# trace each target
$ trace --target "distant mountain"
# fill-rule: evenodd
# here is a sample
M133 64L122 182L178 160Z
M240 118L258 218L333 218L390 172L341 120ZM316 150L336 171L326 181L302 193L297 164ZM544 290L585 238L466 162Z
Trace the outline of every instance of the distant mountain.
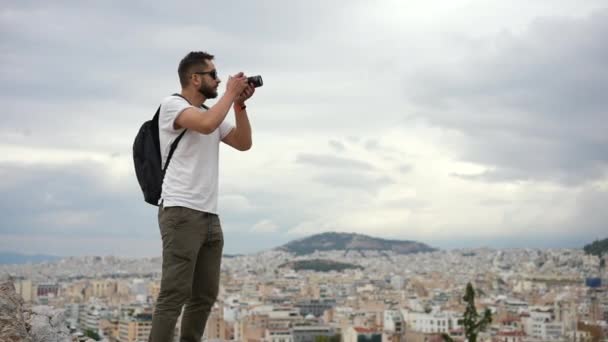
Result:
M0 264L18 264L35 263L39 263L47 261L55 261L61 259L62 257L57 256L37 254L38 255L29 255L10 252L0 252Z
M312 254L316 251L321 251L340 250L347 251L354 250L359 251L363 250L386 251L392 251L399 254L406 254L424 252L431 252L437 250L425 244L413 241L388 240L352 233L341 233L329 232L311 236L306 238L292 241L276 249L289 252L298 255Z
M236 258L241 257L244 255L242 254L223 254L222 258Z
M584 246L584 251L588 254L596 255L597 256L601 255L604 256L608 255L608 238L601 240L597 240L590 244Z
M335 262L337 261L318 259L312 260L305 260L293 261L285 263L279 266L279 268L287 267L292 269L296 271L305 270L310 270L320 272L338 271L338 272L342 271L346 269L358 269L363 270L364 268L362 266L349 263Z

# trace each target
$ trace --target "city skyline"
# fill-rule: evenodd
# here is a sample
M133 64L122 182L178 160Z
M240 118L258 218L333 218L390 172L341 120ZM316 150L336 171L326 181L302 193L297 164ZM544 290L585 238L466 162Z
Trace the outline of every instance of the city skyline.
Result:
M352 337L353 331L377 335L373 341L428 341L442 332L460 340L466 327L462 320L472 298L479 313L488 310L493 318L481 335L479 341L600 341L607 334L608 300L605 283L608 275L601 259L580 250L504 250L474 249L469 251L439 251L415 254L399 254L392 251L327 251L306 255L294 255L283 250L228 258L223 261L219 297L207 324L207 339L221 341L297 342L302 333L340 335L337 341L361 341ZM134 342L147 340L152 314L160 288L161 258L137 259L98 257L68 258L53 262L23 265L0 265L0 272L13 280L0 287L0 299L24 304L15 311L24 314L9 321L16 326L29 326L32 335L41 330L62 336L86 334L104 342ZM476 294L468 299L462 297L471 285ZM5 306L0 316L18 316ZM319 264L319 259L336 261L330 270L327 263ZM135 323L137 333L127 333ZM344 268L338 265L358 266ZM292 260L301 262L297 267Z
M221 4L181 3L196 14L172 4L106 2L89 4L25 2L7 4L2 11L0 81L4 110L0 118L0 250L27 254L157 256L161 249L155 207L145 204L133 172L131 147L139 125L153 115L162 97L180 90L176 71L179 60L190 50L205 50L216 56L222 93L229 73L262 74L265 83L248 103L254 138L252 150L244 153L221 147L219 207L227 254L253 253L277 247L295 239L329 231L359 233L387 239L414 240L442 249L478 247L505 248L576 248L606 237L608 192L608 101L602 91L608 86L605 59L608 49L601 41L608 32L608 6L602 1L459 1L426 1L336 4L319 1L290 4L280 2Z
M143 254L116 253L115 245L109 245L105 253L58 254L24 252L20 250L0 250L0 264L11 264L34 263L49 261L66 257L89 257L102 256L100 257L113 256L131 258L157 258L161 256L160 251L155 253ZM448 247L441 247L433 245L428 245L423 242L410 240L391 240L394 241L406 241L410 242L421 243L438 251L443 251L447 252L486 249L499 251L504 250L583 250L583 245L577 246L573 245L556 246L554 245L542 247L536 246L513 246L512 242L506 241L501 242L506 246L483 244L479 245L474 241L467 241L458 246ZM325 232L323 233L314 235L289 241L279 245L270 246L266 248L258 248L247 251L235 251L225 250L223 254L227 256L255 255L283 249L287 245L295 241L334 232ZM585 246L600 239L599 238L593 241L583 242ZM427 251L412 252L411 254L424 253L430 253ZM364 235L376 239L379 237ZM386 239L378 238L386 241L391 239ZM361 236L363 234L352 233ZM132 242L127 240L125 243ZM348 232L339 232L349 234ZM574 243L570 240L570 244Z

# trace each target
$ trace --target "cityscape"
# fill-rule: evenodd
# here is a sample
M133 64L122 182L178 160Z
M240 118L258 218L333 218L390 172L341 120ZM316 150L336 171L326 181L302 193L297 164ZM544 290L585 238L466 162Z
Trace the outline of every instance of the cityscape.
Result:
M463 342L466 338L462 320L467 303L462 299L469 282L475 290L475 306L479 315L488 308L492 315L491 323L479 333L478 340L512 342L535 341L606 341L608 334L608 274L605 268L606 257L588 254L582 249L506 249L474 248L405 253L378 249L318 250L305 254L279 248L248 255L225 255L222 262L220 294L207 323L204 341L248 341L281 342L320 341L442 341L447 338ZM161 258L124 258L109 256L67 257L58 261L0 266L0 273L15 289L2 288L1 296L19 296L34 341L88 341L127 342L148 341L155 299L160 291ZM178 342L179 320L174 338Z
M170 220L164 208L184 206L209 219L206 242L223 240L219 293L206 321L195 325L210 301L193 295L187 315L178 319L173 337L205 327L203 341L285 342L608 342L608 95L608 17L608 0L292 1L2 1L0 20L0 83L3 108L0 129L0 342L149 342L154 318L154 339L170 340L177 305L212 283L215 297L217 267L203 280L213 262L193 246L186 257L170 235L185 210ZM174 292L165 282L159 302L164 253L195 266L196 282L170 273L184 269L165 259L165 278L180 288ZM152 142L147 157L165 159L163 172L157 160L141 168L136 146L143 141ZM233 85L255 75L263 78L263 87L237 93ZM142 188L140 169L151 171L159 182ZM168 165L168 154L183 127L184 137ZM208 106L209 112L199 112L171 94L183 95L193 107ZM139 140L141 127L150 127L151 139ZM155 195L145 196L153 188L160 191L162 212ZM179 237L194 246L190 234Z

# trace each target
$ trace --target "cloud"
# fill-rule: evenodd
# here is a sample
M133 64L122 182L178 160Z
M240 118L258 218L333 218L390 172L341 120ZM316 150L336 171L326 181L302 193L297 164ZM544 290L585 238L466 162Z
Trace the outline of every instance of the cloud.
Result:
M270 220L263 220L258 222L251 228L251 232L260 233L274 233L278 232L280 227L276 224Z
M370 171L374 170L374 166L368 162L352 159L327 155L302 153L297 155L296 162L298 163L312 165L321 168L333 168L346 169L354 171Z
M342 152L346 150L345 145L341 142L333 139L329 141L329 145L337 152Z
M393 179L387 176L376 176L356 173L348 172L342 173L328 173L314 177L314 180L319 182L327 186L333 187L344 188L356 191L369 191L372 193L376 193L380 188L396 183Z
M116 183L108 165L101 162L87 161L80 161L67 164L53 165L37 163L30 164L16 163L0 163L0 173L4 176L0 186L0 211L4 213L3 223L0 227L0 234L18 234L68 236L93 236L133 237L155 235L158 226L154 221L154 216L141 199L141 195L134 177L122 184Z
M501 169L495 170L485 171L481 173L475 174L467 174L451 173L452 176L467 180L483 181L490 182L513 182L530 180L529 176L523 172L519 170L512 170Z
M596 43L608 33L608 10L601 10L585 18L540 18L534 21L524 33L516 34L507 31L478 40L470 55L455 62L431 66L412 75L405 82L407 88L406 97L419 108L421 115L435 125L460 131L465 135L461 159L487 166L493 170L477 175L455 175L469 180L496 181L537 180L558 182L572 186L604 178L608 164L608 139L605 133L608 128L608 101L602 90L608 88L608 76L605 60L608 55L608 47Z
M67 236L59 235L49 235L35 234L31 235L17 234L2 234L2 239L0 239L0 250L26 254L46 254L62 256L80 256L87 255L91 256L110 255L133 257L157 257L161 256L161 242L160 237L123 237L119 239L109 236L88 236L75 234Z
M244 154L222 147L219 204L228 253L252 252L286 243L293 236L287 232L313 233L334 230L429 242L442 241L441 246L540 244L541 237L556 236L545 245L570 245L597 237L607 219L596 204L606 202L607 157L606 66L607 47L599 43L608 31L605 1L451 1L449 5L422 1L404 1L329 3L321 0L293 3L275 0L258 3L247 1L205 3L117 2L76 3L63 0L47 2L25 0L4 5L0 16L0 97L4 106L0 121L0 249L23 248L33 253L68 254L104 253L154 255L161 253L155 207L145 204L133 174L131 151L134 136L143 121L151 118L163 97L180 89L176 73L178 61L190 50L204 50L214 54L224 89L227 74L242 71L263 75L265 84L248 103L255 147Z
M370 151L374 151L379 149L379 144L378 140L374 139L369 139L365 144L365 148Z
M608 237L607 231L608 223L608 213L605 209L605 203L608 203L608 187L605 183L604 185L591 185L581 191L578 192L575 198L576 208L573 215L566 220L561 226L565 228L575 229L574 231L570 231L573 235L577 232L588 232L589 235L594 236L599 239L603 239Z
M507 200L501 199L491 198L487 198L489 199L484 199L479 201L479 204L483 206L502 206L510 204L511 202Z
M241 194L232 194L222 195L220 194L219 202L222 207L230 208L231 211L237 213L249 213L255 210L255 206L250 202L248 198Z
M413 170L413 166L409 164L400 164L398 168L399 172L403 174L406 174L412 171Z
M403 197L403 198L387 200L383 202L383 207L390 208L405 210L409 209L412 210L418 210L423 209L430 206L430 204L424 201L415 198Z

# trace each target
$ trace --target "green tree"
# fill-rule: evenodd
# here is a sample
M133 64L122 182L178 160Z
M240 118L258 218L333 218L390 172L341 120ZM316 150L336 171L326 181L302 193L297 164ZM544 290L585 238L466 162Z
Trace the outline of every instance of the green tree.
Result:
M341 340L341 335L339 334L337 334L333 336L316 336L315 338L315 342L340 342Z
M471 342L476 342L479 333L485 330L492 321L492 315L489 309L485 310L482 316L478 315L475 305L475 292L470 282L467 285L465 295L463 298L467 305L462 319L459 323L463 324L466 341ZM444 341L453 342L453 339L448 334L444 333L442 335Z
M88 329L84 331L84 335L93 339L96 341L98 341L102 338L97 333L92 330Z
M585 254L590 254L598 256L601 258L601 255L607 253L608 251L608 238L601 240L596 240L592 243L584 246L583 250L587 253Z

